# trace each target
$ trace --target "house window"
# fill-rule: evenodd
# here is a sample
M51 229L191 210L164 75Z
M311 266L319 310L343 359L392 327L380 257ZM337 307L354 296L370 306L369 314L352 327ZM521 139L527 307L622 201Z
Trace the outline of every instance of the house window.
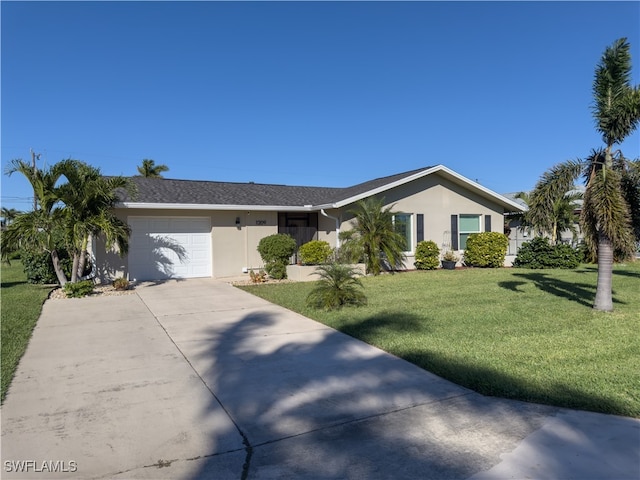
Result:
M411 251L412 247L412 239L411 220L412 214L396 214L393 216L393 220L395 231L401 235L405 240L405 244L404 251Z
M467 240L470 234L475 233L480 233L481 231L480 227L481 223L480 215L476 215L460 214L459 217L459 249L463 250L467 248L466 247Z

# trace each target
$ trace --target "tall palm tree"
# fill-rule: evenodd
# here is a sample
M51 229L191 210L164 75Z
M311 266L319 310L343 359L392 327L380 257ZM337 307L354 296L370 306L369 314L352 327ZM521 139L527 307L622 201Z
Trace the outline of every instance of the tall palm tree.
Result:
M364 200L359 201L354 209L350 211L354 216L355 222L353 230L357 233L352 240L358 243L364 252L366 272L375 275L380 274L385 260L392 269L401 267L405 258L406 242L404 236L400 235L394 228L392 206L384 208L384 200L370 197Z
M572 160L555 166L545 173L536 187L537 195L532 203L539 212L552 210L554 200L572 188L575 181L583 175L586 186L583 203L581 222L587 247L597 254L598 275L594 308L598 310L613 311L612 292L612 274L614 257L621 259L633 255L638 233L638 212L640 189L637 171L637 162L632 162L625 158L620 150L613 149L636 129L640 121L640 87L631 85L631 64L630 47L626 39L622 38L607 47L596 69L593 85L594 101L592 108L597 130L602 136L605 147L595 150L585 159Z
M137 169L140 175L141 176L147 178L162 178L162 172L165 172L169 170L169 167L163 164L155 165L155 161L151 159L143 159L141 166L138 166Z

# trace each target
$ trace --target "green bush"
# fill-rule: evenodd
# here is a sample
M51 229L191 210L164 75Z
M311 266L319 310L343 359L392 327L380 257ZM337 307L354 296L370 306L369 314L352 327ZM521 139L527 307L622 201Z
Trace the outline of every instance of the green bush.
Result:
M21 252L21 258L24 272L27 278L28 283L35 284L57 284L58 280L53 267L53 263L49 252L37 252L25 250ZM58 255L65 275L69 278L72 268L72 260L66 250L58 249Z
M112 283L112 286L117 290L125 290L129 289L130 285L130 283L128 279L123 277L117 277L119 278L114 279Z
M418 242L416 248L414 265L417 269L424 270L430 270L438 268L440 251L436 243L430 240L426 241L422 241Z
M72 283L66 283L64 287L64 291L67 297L72 298L79 298L87 296L93 292L94 285L92 281L88 280Z
M290 236L286 234L274 234L261 239L258 245L257 249L261 257L265 264L265 270L270 276L276 279L282 279L286 278L286 267L289 263L290 257L294 254L297 245L294 239Z
M312 240L302 245L299 249L300 260L303 264L310 265L320 265L326 263L332 252L332 249L327 241Z
M496 268L503 267L508 247L508 238L505 234L498 232L481 232L483 233L472 234L468 237L464 255L464 263L470 266Z
M357 277L358 271L353 267L342 264L332 263L334 264L325 265L318 267L317 272L321 278L316 283L316 285L306 298L307 305L314 308L322 308L326 310L338 309L347 305L357 306L367 304L367 298L361 290L362 284Z
M513 264L514 267L521 267L534 269L557 268L561 268L568 269L577 268L583 258L583 252L568 245L563 244L555 245L550 244L549 239L541 237L537 237L532 240L524 243L518 252L517 256Z
M353 230L344 230L339 233L340 248L335 250L332 255L334 263L340 263L351 264L364 262L364 249L357 233Z

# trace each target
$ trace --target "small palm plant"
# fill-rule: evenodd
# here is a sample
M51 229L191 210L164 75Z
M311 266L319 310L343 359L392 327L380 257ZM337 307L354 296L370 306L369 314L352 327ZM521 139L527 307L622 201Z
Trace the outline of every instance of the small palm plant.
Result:
M357 277L359 273L356 268L343 264L333 263L318 267L317 272L321 278L317 282L315 287L309 294L307 298L307 305L316 308L322 308L326 310L338 309L346 305L358 306L367 304L367 298L361 290L363 286L361 282Z

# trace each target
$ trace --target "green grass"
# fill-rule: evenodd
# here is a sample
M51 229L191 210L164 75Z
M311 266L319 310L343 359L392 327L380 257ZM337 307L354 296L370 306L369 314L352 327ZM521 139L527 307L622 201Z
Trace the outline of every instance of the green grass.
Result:
M613 281L615 311L611 313L597 312L591 308L595 293L597 268L589 264L576 270L484 269L420 271L364 278L363 282L369 302L368 306L328 312L306 308L305 300L314 283L271 284L243 287L247 291L293 310L382 349L452 381L483 394L572 408L636 417L640 417L640 261L632 264L615 266Z
M1 279L1 287L0 291L1 299L1 348L0 355L1 397L3 403L21 357L24 353L38 318L41 312L43 303L52 289L49 285L49 287L27 284L20 261L12 261L10 266L4 264L0 267Z

